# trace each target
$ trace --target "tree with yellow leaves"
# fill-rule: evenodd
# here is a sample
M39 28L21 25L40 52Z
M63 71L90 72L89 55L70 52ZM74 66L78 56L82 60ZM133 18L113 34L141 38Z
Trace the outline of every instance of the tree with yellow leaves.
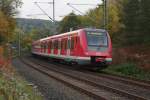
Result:
M13 32L15 28L15 19L12 17L15 16L17 13L16 9L21 5L21 1L19 0L0 0L0 44L4 42L5 41L9 42Z

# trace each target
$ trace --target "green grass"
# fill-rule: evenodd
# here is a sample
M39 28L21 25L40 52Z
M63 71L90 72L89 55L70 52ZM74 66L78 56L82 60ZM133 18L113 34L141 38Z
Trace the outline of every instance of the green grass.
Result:
M135 64L131 63L123 63L125 64L115 65L109 66L108 68L103 70L104 72L118 75L131 77L142 80L146 80L150 81L150 71L148 72L149 71L145 71L137 67Z
M34 88L34 86L29 84L17 74L15 72L13 69L12 64L11 66L10 62L7 62L7 59L8 61L11 55L10 50L9 51L8 47L4 47L3 59L6 60L5 62L7 65L7 66L0 68L0 100L43 100L42 96L41 95L37 90L37 89Z
M5 73L1 72L0 73L0 100L43 100L43 99L39 92L37 92L37 89L35 89L25 81L18 76L14 76L14 75L11 76Z

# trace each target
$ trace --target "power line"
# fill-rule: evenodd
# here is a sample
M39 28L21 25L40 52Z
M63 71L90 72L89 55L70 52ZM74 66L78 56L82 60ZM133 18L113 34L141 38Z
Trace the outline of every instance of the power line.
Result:
M55 0L52 1L54 2L34 2L34 3L44 14L45 15L49 18L51 22L53 22L54 27L53 30L56 31L56 27L55 14ZM50 17L47 12L43 9L41 8L39 4L52 4L53 6L53 17Z
M86 14L82 12L78 9L73 6L72 5L71 3L67 3L67 5L77 11L82 15L84 15ZM87 17L95 23L97 23L97 21L96 21L91 17L87 15ZM73 5L75 5L74 3Z
M103 4L98 6L103 6L103 21L104 29L107 29L108 23L108 0L102 0L103 2ZM67 3L67 5L80 13L80 14L85 15L85 14L78 9L73 6L74 5L76 5L89 6L87 5L91 6L89 5L93 6L97 4L79 4ZM98 22L94 20L91 16L86 16L93 21L93 22L98 23Z
M42 15L46 15L44 14L29 14L25 16L33 16L40 15L38 16Z
M48 16L49 19L53 22L55 21L42 9L38 3L39 2L34 2L35 5L47 16Z
M68 16L83 16L81 15L67 15ZM62 15L60 16L58 17L66 17L66 15Z
M53 2L36 2L34 3L46 4L53 4Z
M70 3L68 4L75 5L81 5L92 6L97 6L97 4L76 4Z
M68 3L66 4L80 13L80 14L84 15L85 14L78 9L73 6L71 5L73 4Z
M54 25L55 23L55 0L53 0L52 5L53 3L53 15Z

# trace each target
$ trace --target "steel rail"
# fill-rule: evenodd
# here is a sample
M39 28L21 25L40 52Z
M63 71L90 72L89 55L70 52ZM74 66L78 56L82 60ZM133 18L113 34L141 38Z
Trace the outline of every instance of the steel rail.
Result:
M94 99L99 100L107 100L105 98L96 93L91 91L91 89L89 89L89 90L83 87L81 87L85 84L81 84L77 85L78 83L75 84L71 82L68 82L71 80L67 79L64 79L64 77L59 77L63 75L61 74L59 74L53 71L52 71L45 69L45 70L42 68L37 68L39 67L36 63L36 65L32 63L21 58L20 60L25 64L42 73L58 81L62 82L71 87L78 90L87 95L94 98ZM55 74L57 75L52 75Z
M94 72L84 69L86 70L81 70L83 71L79 70L76 70L87 74L88 74L100 77L104 77L110 79L118 81L122 81L122 82L130 84L135 85L148 89L150 89L150 81L141 80L130 77L128 77L112 74L103 72L101 73ZM64 65L57 63L53 63L54 65L59 66L66 68L66 66L68 70L68 68L71 69L72 69L72 67L65 65Z
M87 71L85 72L93 75L94 74L96 76L103 77L114 80L124 82L122 83L126 83L136 85L140 87L147 88L145 89L150 89L150 82L148 81L135 79L135 78L128 77L116 75L108 73L98 73ZM86 71L81 71L84 72Z
M103 85L99 84L96 82L86 79L81 78L73 75L69 73L71 73L72 72L68 73L67 73L63 71L61 70L63 69L56 69L45 66L47 65L41 64L37 62L36 64L40 65L41 66L46 67L46 68L57 72L65 75L71 77L80 81L84 81L85 83L89 83L91 85L101 88L103 88L110 91L114 92L118 94L123 95L127 97L129 97L134 99L147 100L145 98L138 95L129 93L126 91L114 88L115 87Z

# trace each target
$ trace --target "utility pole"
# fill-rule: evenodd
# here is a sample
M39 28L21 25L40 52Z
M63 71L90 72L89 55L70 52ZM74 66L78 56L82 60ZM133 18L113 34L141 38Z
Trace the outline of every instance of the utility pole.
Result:
M107 29L108 23L108 0L102 0L103 2L103 17L104 21L103 19L104 29L106 29L107 31L108 27Z
M54 31L55 33L53 34L56 34L56 27L55 14L55 0L53 0L53 19Z
M55 24L55 0L53 0L53 20Z
M19 58L21 55L21 31L19 29L18 34L18 46Z

